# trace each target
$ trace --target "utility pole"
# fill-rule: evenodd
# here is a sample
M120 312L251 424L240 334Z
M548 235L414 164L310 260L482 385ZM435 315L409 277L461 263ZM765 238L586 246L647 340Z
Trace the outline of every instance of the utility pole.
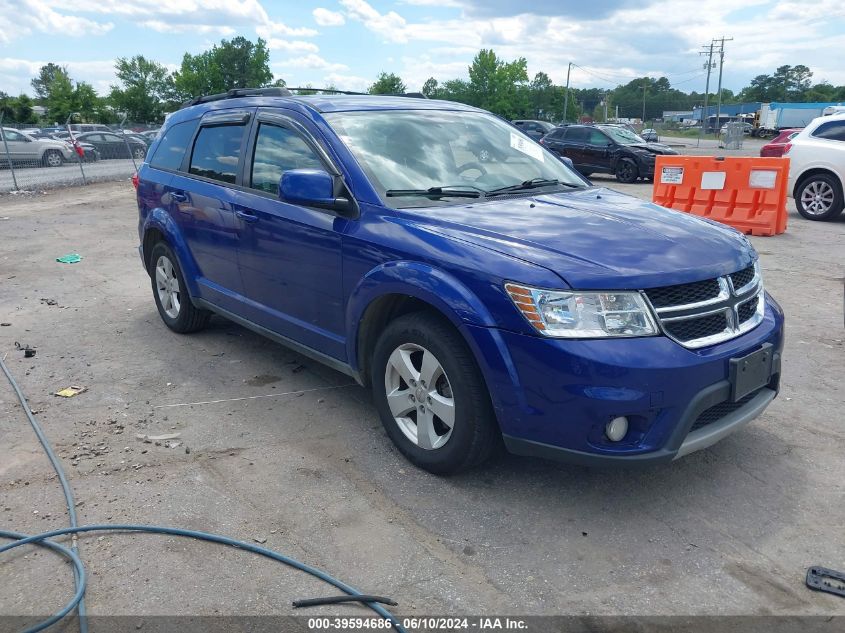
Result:
M568 66L566 83L565 92L565 97L563 119L564 124L567 121L568 109L569 87L570 83L570 74L572 65L572 62L569 62Z
M642 125L644 129L645 127L646 103L646 95L648 84L648 78L645 77L643 87L643 98L642 119Z
M701 127L699 130L699 135L697 143L699 147L702 134L706 125L708 106L709 87L710 79L710 74L713 67L712 57L713 55L713 42L712 40L709 46L708 60L704 66L707 70L706 89L705 87L704 103L701 118ZM705 51L702 51L698 54L705 54Z
M722 83L722 75L724 59L724 45L725 41L732 41L733 38L725 38L724 36L717 40L713 40L719 42L719 55L720 59L719 64L718 89L717 102L717 128L721 128L720 116L721 112L721 105L722 95L721 91Z
M607 123L608 121L608 105L609 91L606 91L604 97L604 122Z

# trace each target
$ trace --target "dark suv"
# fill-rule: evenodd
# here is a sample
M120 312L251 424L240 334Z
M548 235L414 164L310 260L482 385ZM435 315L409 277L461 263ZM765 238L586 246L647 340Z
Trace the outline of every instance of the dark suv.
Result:
M539 140L545 135L555 128L554 124L547 121L533 120L515 120L511 122L526 135L535 140Z
M662 144L649 143L626 128L614 125L567 125L555 129L542 138L540 142L554 153L571 159L576 169L585 176L597 172L614 174L619 182L626 183L635 182L638 178L653 179L655 160L657 154L679 154L674 150Z
M481 462L503 443L514 453L558 457L586 463L662 463L713 444L759 415L778 393L783 332L783 311L764 290L757 254L748 240L734 229L591 185L556 157L497 116L459 103L394 96L294 95L275 89L215 95L171 114L136 176L141 256L162 321L182 334L203 328L214 312L322 362L371 388L375 406L390 440L414 463L435 473L453 472ZM370 428L365 422L349 419L350 433Z

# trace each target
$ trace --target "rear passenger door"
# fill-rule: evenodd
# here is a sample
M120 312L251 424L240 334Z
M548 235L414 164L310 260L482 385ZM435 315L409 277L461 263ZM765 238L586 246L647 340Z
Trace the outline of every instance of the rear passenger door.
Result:
M341 236L350 221L331 211L292 204L279 199L279 182L283 172L292 169L320 169L333 174L338 173L308 127L308 122L290 114L259 110L252 130L243 177L246 190L238 196L236 208L240 218L242 233L240 257L250 320L275 332L335 358L345 359L344 315L342 303Z
M243 301L243 285L239 267L238 253L242 224L236 216L234 204L238 193L236 188L240 183L240 164L252 111L240 110L213 111L202 118L182 165L165 188L162 200L176 223L196 266L197 283L200 297L225 310L239 312ZM152 161L154 167L160 149Z

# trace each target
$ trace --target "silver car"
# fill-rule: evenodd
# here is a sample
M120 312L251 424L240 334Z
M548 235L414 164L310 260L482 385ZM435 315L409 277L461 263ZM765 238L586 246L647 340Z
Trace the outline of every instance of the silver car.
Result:
M37 139L22 132L11 128L1 128L0 133L0 141L5 139L5 145L0 142L0 160L5 163L9 159L15 163L23 163L42 166L53 167L61 166L65 162L73 159L73 147L67 142L51 139Z

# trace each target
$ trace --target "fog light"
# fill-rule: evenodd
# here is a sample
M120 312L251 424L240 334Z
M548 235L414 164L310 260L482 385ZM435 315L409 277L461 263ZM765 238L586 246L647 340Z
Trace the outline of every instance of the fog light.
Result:
M626 417L621 416L613 419L607 423L605 431L607 436L611 441L616 442L621 441L627 433L628 429L628 421Z

